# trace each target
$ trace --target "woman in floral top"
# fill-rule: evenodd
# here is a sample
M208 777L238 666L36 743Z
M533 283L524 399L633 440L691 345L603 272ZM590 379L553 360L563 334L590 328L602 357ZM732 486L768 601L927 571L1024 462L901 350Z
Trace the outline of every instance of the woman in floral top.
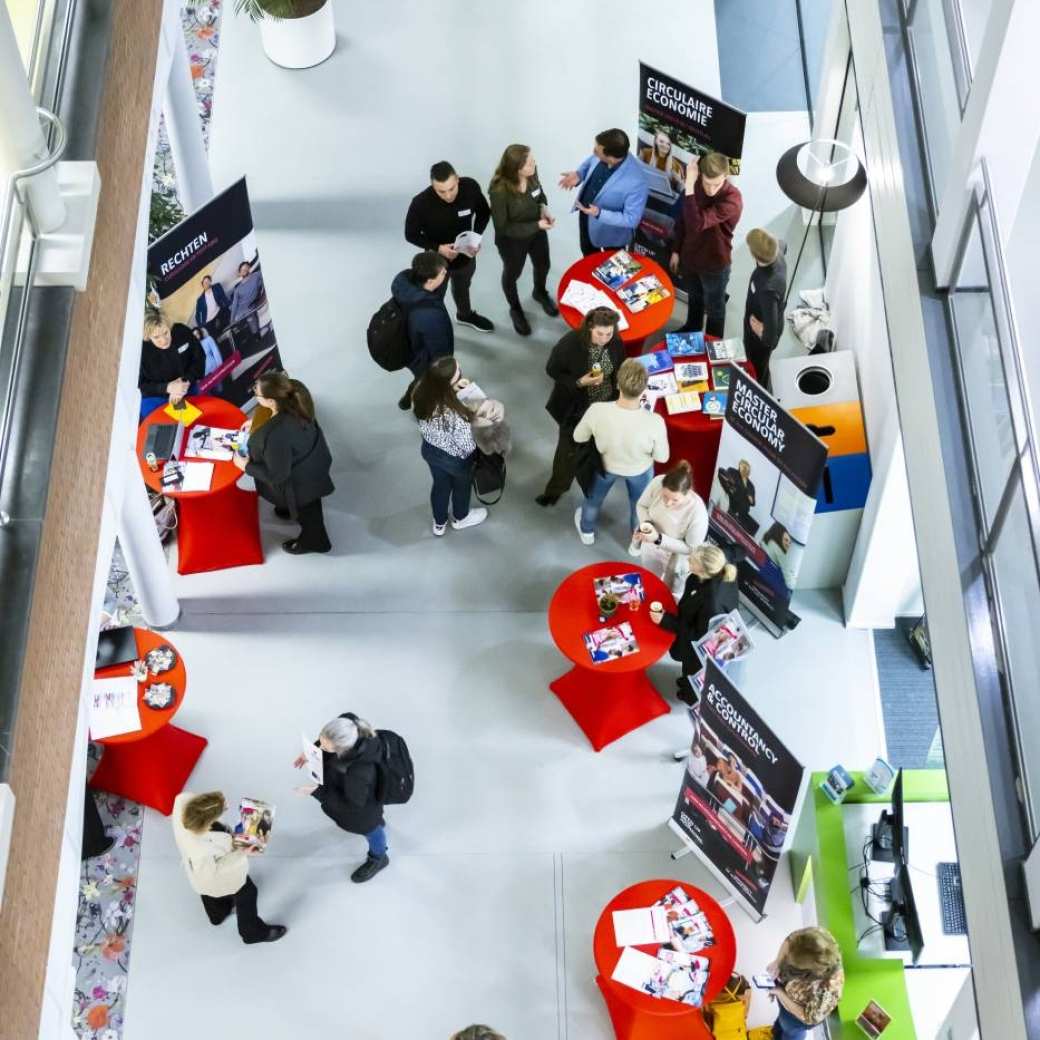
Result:
M844 980L840 950L833 936L824 929L812 927L792 932L784 942L775 960L767 970L778 984L770 993L779 1005L778 1017L773 1027L773 1040L803 1040L809 1028L822 1022L836 1007L841 997Z
M432 474L431 504L433 516L432 531L437 538L445 534L451 506L451 524L454 529L462 529L480 524L488 517L486 508L470 509L470 498L476 453L472 424L475 414L458 400L456 388L461 373L453 357L440 357L431 364L412 392L412 403L422 438L421 453Z

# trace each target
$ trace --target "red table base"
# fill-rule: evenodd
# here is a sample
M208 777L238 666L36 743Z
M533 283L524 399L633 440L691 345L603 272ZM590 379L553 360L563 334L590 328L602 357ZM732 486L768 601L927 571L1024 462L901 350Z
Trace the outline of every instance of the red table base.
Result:
M260 534L258 493L244 491L233 484L223 490L206 496L184 496L177 499L178 521L177 541L178 547L178 574L189 574L263 563L264 557Z
M667 463L655 463L655 474L665 473L681 459L686 459L691 465L694 491L706 502L710 496L724 421L716 419L708 430L684 430L674 425L669 425L668 432L670 455Z
M596 982L604 999L617 1040L712 1040L712 1034L706 1025L699 1011L679 1017L672 1014L655 1015L643 1010L637 1010L618 999L611 987L602 977L597 975Z
M169 724L147 738L130 743L105 746L101 760L90 782L91 788L114 794L148 806L168 815L172 812L174 799L183 789L208 741L203 737Z
M550 683L550 687L580 727L596 751L652 720L670 712L670 708L643 671L593 675L588 668L577 667Z

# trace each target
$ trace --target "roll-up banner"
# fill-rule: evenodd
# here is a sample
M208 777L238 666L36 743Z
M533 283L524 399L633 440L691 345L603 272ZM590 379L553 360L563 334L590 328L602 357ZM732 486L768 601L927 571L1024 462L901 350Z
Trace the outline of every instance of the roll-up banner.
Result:
M640 90L637 153L651 185L644 216L637 230L633 246L636 251L653 257L659 262L666 264L680 211L687 162L694 156L717 150L729 158L731 173L739 173L747 115L707 94L640 62Z
M240 406L251 400L253 381L265 371L282 367L255 240L246 180L242 178L151 244L148 251L148 271L159 299L162 315L173 330L175 345L189 334L199 340L210 339L204 346L207 356L207 374L196 391L218 396Z
M738 545L746 557L738 566L742 603L777 637L799 621L788 608L815 513L817 495L827 457L827 447L742 370L734 367L709 502L709 538L724 548Z
M696 707L691 710L694 732L681 790L669 826L728 885L740 905L755 918L761 918L795 810L804 769L710 658L706 666L704 687Z

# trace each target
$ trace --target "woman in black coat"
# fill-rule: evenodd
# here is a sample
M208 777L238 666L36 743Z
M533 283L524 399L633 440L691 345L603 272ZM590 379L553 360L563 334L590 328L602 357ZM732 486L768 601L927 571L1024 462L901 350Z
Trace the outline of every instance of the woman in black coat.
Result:
M255 480L259 494L274 504L276 515L283 519L293 518L299 522L301 529L298 536L283 543L283 547L288 553L328 552L332 547L325 527L321 499L335 491L330 475L332 460L323 432L314 417L313 403L305 387L282 372L269 372L259 377L254 385L254 392L259 403L273 413L272 417L250 436L248 444L248 460L236 454L235 463Z
M624 347L617 329L619 314L611 308L600 307L589 310L578 329L566 333L552 350L545 369L555 384L545 408L559 425L558 443L554 456L551 475L543 492L535 498L540 506L553 506L569 488L575 477L578 449L573 439L573 431L591 403L598 401L610 401L618 398L617 373L625 356Z
M759 524L750 516L750 510L756 503L755 486L750 479L751 467L749 462L742 459L737 466L719 470L719 481L729 500L728 511L744 529L753 535L757 532Z
M692 645L707 633L712 618L729 612L738 606L737 570L719 547L706 543L697 547L690 556L690 572L675 614L650 612L650 619L676 635L669 652L671 657L682 664L682 678L678 682L680 698L688 703L692 703L692 692L684 677L697 673L703 665Z
M323 750L323 784L297 789L302 794L309 794L319 802L323 812L347 833L364 835L370 849L366 861L352 873L351 880L359 883L369 880L389 864L388 849L380 791L381 763L384 757L381 741L372 727L353 713L344 713L323 726L316 744ZM294 762L296 769L306 765L306 757L301 754Z

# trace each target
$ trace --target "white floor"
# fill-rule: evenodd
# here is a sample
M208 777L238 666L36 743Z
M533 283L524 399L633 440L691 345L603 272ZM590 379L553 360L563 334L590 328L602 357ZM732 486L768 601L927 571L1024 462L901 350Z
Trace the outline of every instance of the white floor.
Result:
M218 68L212 158L218 186L247 172L272 312L287 366L311 386L334 452L337 492L326 509L335 550L329 557L288 558L277 546L293 531L265 513L266 565L176 580L186 616L171 637L189 663L190 687L178 722L211 738L190 787L273 799L279 809L271 851L255 868L263 914L292 928L279 945L244 948L229 924L212 929L182 875L166 819L151 813L146 821L126 1029L127 1040L157 1040L192 1035L294 1038L333 1024L353 1040L402 1036L440 1038L473 1021L489 1021L512 1040L609 1038L611 1027L592 979L591 934L598 912L616 891L638 880L672 875L724 896L692 856L674 864L667 855L677 842L664 825L677 797L682 771L668 756L689 737L686 716L678 709L595 755L546 685L566 668L547 633L544 609L558 581L585 561L624 557L626 509L612 499L595 549L581 547L570 523L575 499L544 512L532 502L548 473L554 429L542 406L549 390L543 359L563 327L529 310L537 333L528 341L461 330L456 347L464 367L510 409L517 444L506 497L486 526L434 541L429 531L428 478L413 420L393 407L405 379L380 372L367 357L362 329L412 252L400 235L408 197L423 187L429 163L445 157L486 184L499 151L514 139L534 145L547 187L583 157L596 130L612 125L634 127L639 57L713 92L719 85L710 0L674 9L665 34L618 0L491 9L472 0L443 5L396 3L393 12L343 1L335 4L342 38L335 57L318 69L294 74L267 64L250 23L227 16ZM794 603L804 622L780 643L763 636L746 672L745 693L809 768L868 762L884 748L870 635L843 629L836 596L807 592ZM408 737L419 780L414 801L389 813L392 867L368 886L353 886L346 875L363 856L363 842L334 829L312 802L291 795L298 736L348 708ZM751 120L745 169L746 222L782 229L793 220L772 180L776 156L807 133L804 117L785 113ZM801 916L782 868L761 926L734 910L741 971L759 971ZM506 328L497 257L489 247L474 282L477 307ZM552 242L556 276L577 256L577 235L564 193L549 189L560 223ZM742 306L748 258L739 254L732 288L734 329ZM602 57L601 26L626 24ZM662 663L651 672L665 690L673 669ZM764 1001L753 1009L754 1025L771 1017Z

